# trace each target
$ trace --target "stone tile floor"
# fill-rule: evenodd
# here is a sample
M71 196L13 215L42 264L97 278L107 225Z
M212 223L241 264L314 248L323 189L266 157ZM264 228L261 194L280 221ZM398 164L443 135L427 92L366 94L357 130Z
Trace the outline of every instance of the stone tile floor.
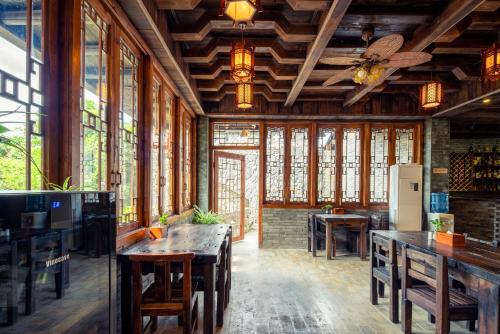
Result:
M224 326L217 333L320 333L325 334L330 333L349 334L353 333L376 334L401 333L399 325L392 324L388 318L388 298L381 299L378 306L371 305L369 298L369 261L361 261L358 256L342 255L328 262L320 252L318 257L314 258L305 250L257 249L257 237L255 233L246 236L245 240L234 245L233 250L233 285L230 304L226 310ZM427 321L427 314L415 306L414 311L413 332L421 334L434 333L434 325ZM175 320L160 321L159 333L181 333L180 328L175 328ZM453 323L451 333L470 333L460 324ZM200 325L196 333L202 333Z

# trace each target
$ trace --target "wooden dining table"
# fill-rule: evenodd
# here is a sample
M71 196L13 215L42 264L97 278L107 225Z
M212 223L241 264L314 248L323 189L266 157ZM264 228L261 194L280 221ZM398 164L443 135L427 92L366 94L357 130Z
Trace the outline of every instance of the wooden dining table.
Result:
M145 239L118 253L118 257L121 273L121 291L122 333L131 333L133 327L132 305L133 303L131 265L128 257L132 255L177 253L190 252L195 254L192 265L194 275L202 275L204 280L203 317L203 333L208 334L215 333L216 302L215 298L216 288L216 266L221 259L222 245L226 236L232 233L231 226L225 224L209 225L179 224L170 227L167 232L167 236L159 239Z
M434 240L432 232L413 232L383 231L373 230L371 236L376 235L383 238L395 240L399 248L405 246L430 254L437 254L448 257L449 276L465 285L468 291L478 299L479 306L478 323L478 332L481 334L500 334L500 248L482 242L466 239L465 247L452 247L438 243Z
M314 216L317 221L326 225L326 255L328 260L332 259L332 241L334 228L344 227L359 228L360 233L359 244L359 255L362 260L366 259L367 249L367 240L368 218L364 216L353 214L317 214ZM316 224L313 224L313 240L316 240ZM313 242L313 256L316 256L316 242Z

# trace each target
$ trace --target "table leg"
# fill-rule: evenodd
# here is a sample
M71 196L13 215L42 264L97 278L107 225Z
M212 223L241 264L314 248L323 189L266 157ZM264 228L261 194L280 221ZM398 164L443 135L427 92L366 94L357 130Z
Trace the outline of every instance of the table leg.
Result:
M479 285L478 299L479 303L478 334L500 334L500 286L484 280L480 280Z
M332 249L331 251L332 245L332 224L328 222L326 222L326 251L327 259L330 260L332 259Z
M316 241L317 229L316 218L317 217L313 216L312 221L312 229L311 227L312 233L312 256L315 257L316 257L317 249L317 239Z
M121 303L122 333L126 334L131 333L134 327L131 306L132 308L132 286L131 273L130 262L127 260L120 261L121 275Z
M367 223L362 223L360 227L360 237L359 246L360 250L359 251L361 260L365 260L367 251L366 252L367 238L366 236L367 232Z
M215 280L216 267L214 263L208 263L203 265L204 287L204 305L203 328L204 326L203 334L211 334L215 333L215 319L216 315L215 300L216 278Z

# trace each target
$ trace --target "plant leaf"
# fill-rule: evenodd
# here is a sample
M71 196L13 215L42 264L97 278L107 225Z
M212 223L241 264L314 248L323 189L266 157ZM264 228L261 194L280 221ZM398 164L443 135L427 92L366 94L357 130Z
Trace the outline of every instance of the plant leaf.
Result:
M1 124L0 125L0 134L2 134L10 131L10 129L9 129L5 126Z

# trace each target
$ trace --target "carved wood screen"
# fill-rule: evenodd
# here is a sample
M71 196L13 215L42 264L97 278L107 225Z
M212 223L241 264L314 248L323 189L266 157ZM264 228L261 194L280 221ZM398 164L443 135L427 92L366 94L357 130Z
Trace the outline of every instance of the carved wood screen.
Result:
M43 102L42 72L44 65L43 53L45 24L42 13L46 9L42 7L43 0L34 0L30 1L2 1L0 21L0 123L4 128L2 132L3 141L0 145L0 153L4 159L0 159L0 189L22 190L27 189L42 189L42 184L43 154L42 150L44 133L42 123L44 100Z
M395 164L406 164L413 163L414 159L414 128L395 128Z
M290 196L289 201L293 203L307 203L309 198L308 194L309 190L309 128L293 127L289 130L291 131L290 140L290 156L289 160L290 182L289 189L290 187Z
M249 123L237 122L233 123L219 122L215 122L212 126L212 145L216 147L218 146L237 147L257 147L260 143L260 138L259 123Z
M123 39L120 44L120 99L119 122L119 170L117 184L119 185L118 196L119 203L118 210L118 221L123 225L137 222L138 179L138 65L139 63L138 56L134 54Z
M371 203L386 203L388 200L389 155L389 128L371 128L370 173L370 190L369 199Z
M150 183L151 195L150 194L151 202L151 221L154 221L158 219L160 215L160 198L161 176L160 177L161 169L160 159L161 131L161 96L160 92L161 88L160 84L156 79L153 82L152 102L151 109L151 145L150 152L151 158L150 165L151 185Z
M219 151L214 151L215 171L215 198L214 209L222 218L224 223L232 225L233 240L237 241L244 238L245 210L244 193L245 195L245 157L241 155Z
M108 154L107 139L109 130L108 111L108 100L109 82L108 78L109 44L109 26L85 0L82 4L82 26L81 37L82 41L81 72L82 79L81 83L80 108L81 112L80 127L80 185L85 190L106 190L108 186L107 177L107 164Z
M361 160L361 128L343 128L342 155L342 183L341 202L352 202L356 203L360 202Z
M317 202L322 203L328 202L331 203L336 202L336 194L337 162L336 137L337 129L332 127L320 127L317 131L317 157L318 161L317 172L318 176L317 183Z
M266 128L266 143L265 166L265 198L266 202L282 202L284 199L284 177L285 155L285 126L270 126Z

